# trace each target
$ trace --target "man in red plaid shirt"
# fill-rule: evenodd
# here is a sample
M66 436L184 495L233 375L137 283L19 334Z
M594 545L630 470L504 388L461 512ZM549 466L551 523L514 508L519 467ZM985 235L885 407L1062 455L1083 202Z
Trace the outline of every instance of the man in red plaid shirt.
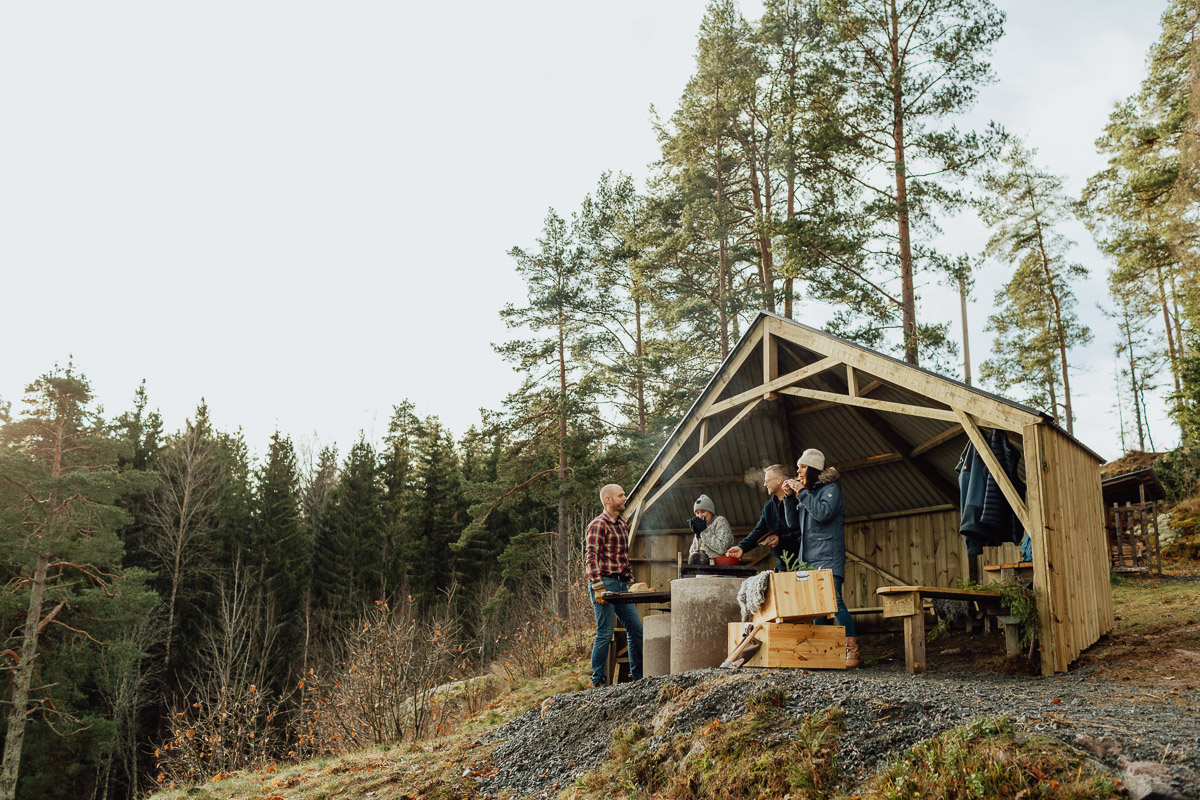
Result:
M615 617L620 617L627 634L630 673L633 680L642 678L642 624L634 604L610 605L599 598L599 592L625 592L633 577L628 554L629 525L620 517L626 506L626 496L621 486L610 484L601 489L600 498L605 511L588 524L585 540L585 568L595 615L596 632L592 653L592 686L604 686L607 682L606 670L609 648L613 634Z

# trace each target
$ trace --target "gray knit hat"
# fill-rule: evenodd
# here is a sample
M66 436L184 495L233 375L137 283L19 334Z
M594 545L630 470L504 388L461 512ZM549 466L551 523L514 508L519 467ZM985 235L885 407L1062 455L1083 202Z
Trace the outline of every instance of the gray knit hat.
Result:
M821 451L810 448L805 450L799 459L798 464L814 468L821 472L825 467L825 456Z
M715 506L710 498L705 494L701 494L694 504L694 511L704 510L715 514Z

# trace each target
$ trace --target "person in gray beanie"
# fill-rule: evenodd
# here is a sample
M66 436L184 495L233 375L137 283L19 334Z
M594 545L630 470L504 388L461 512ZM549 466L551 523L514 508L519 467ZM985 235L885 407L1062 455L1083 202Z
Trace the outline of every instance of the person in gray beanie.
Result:
M726 518L715 514L715 506L709 496L702 494L694 503L694 516L690 521L690 527L695 535L688 556L703 552L707 557L722 556L733 545L734 537L731 527Z

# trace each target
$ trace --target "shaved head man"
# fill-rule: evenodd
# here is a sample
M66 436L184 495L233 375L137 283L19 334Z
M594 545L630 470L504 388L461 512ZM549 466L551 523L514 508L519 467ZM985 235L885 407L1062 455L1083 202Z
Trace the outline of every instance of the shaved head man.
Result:
M604 592L625 592L633 578L628 552L629 528L621 515L626 506L626 494L618 484L608 484L601 489L599 495L604 511L588 524L585 539L585 564L589 596L593 604L596 623L596 633L592 653L592 686L602 686L610 681L606 671L610 644L612 639L616 616L620 618L627 633L630 673L634 681L641 678L642 625L635 606L631 604L612 605L605 602L602 596Z

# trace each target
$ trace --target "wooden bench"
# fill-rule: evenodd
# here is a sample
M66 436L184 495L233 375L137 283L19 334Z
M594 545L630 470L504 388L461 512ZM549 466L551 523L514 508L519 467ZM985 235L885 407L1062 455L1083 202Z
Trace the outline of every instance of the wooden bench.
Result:
M906 665L906 671L910 674L924 673L926 661L925 647L926 641L923 600L937 598L978 603L986 614L1003 615L999 591L971 590L924 586L891 586L878 588L877 593L883 602L883 618L903 618ZM1006 643L1010 655L1015 654L1019 640L1019 628L1015 620L1010 624L1006 621L1014 618L1001 616L1001 620L1005 621Z

